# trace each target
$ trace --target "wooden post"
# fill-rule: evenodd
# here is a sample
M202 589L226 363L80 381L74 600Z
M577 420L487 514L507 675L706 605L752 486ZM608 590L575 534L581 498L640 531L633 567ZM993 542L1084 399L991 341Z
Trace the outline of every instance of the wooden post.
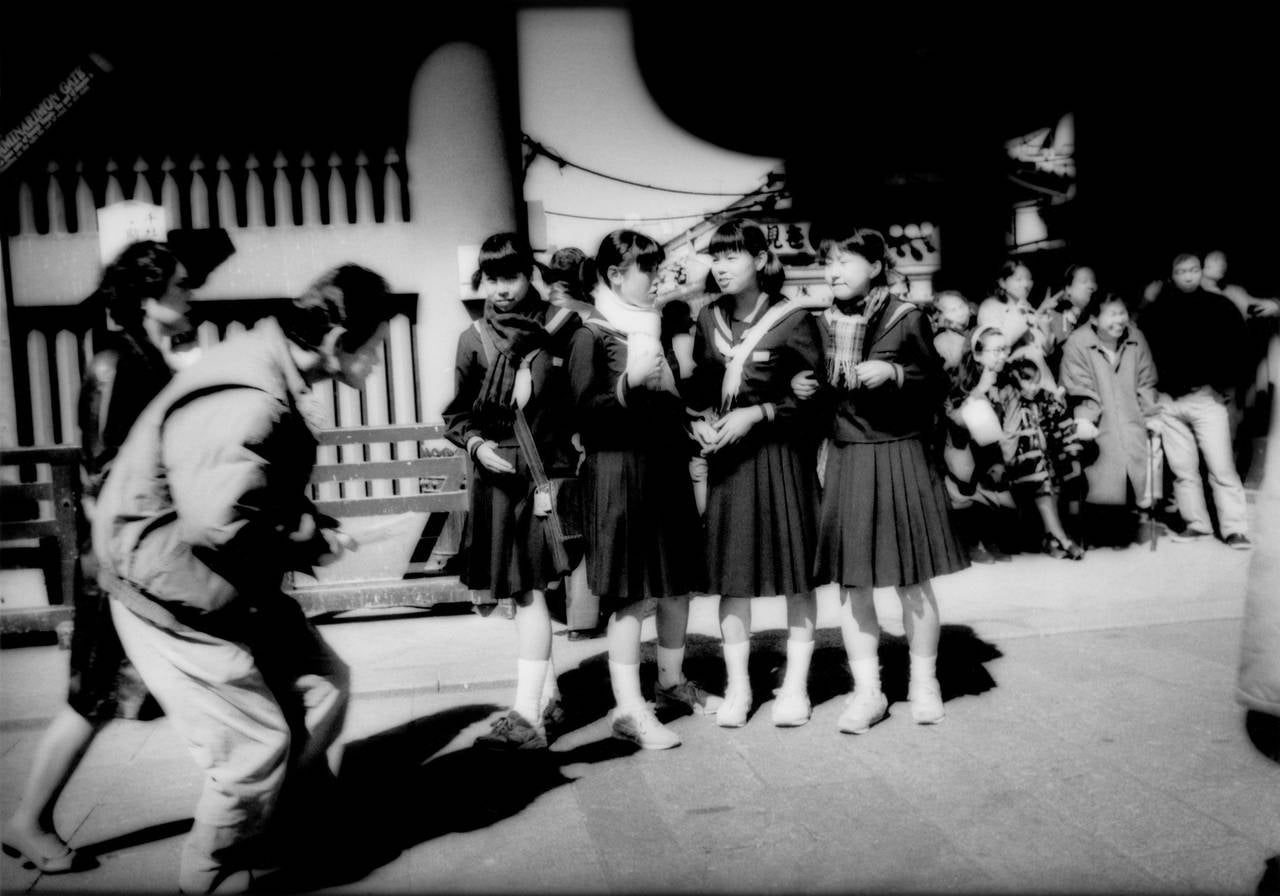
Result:
M10 319L11 298L9 292L10 276L8 245L9 237L3 236L4 245L0 258L4 264L0 272L0 448L16 447L18 443L17 405L14 387L15 375L11 338Z

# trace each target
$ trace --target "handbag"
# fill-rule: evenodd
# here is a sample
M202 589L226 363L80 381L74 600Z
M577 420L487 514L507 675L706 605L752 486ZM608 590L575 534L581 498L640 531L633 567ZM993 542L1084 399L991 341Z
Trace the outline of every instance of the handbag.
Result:
M563 576L569 575L581 560L585 550L585 540L583 535L580 482L576 476L549 478L546 474L537 446L522 407L517 403L514 408L515 414L514 429L520 451L524 456L534 483L533 499L535 516L543 518L547 541L556 573ZM487 361L492 363L495 348L481 323L478 319L474 325L480 337Z
M581 559L584 549L581 506L581 494L578 477L548 478L522 408L515 408L515 431L520 449L524 455L534 482L534 515L543 517L548 544L556 572L560 575L569 575Z

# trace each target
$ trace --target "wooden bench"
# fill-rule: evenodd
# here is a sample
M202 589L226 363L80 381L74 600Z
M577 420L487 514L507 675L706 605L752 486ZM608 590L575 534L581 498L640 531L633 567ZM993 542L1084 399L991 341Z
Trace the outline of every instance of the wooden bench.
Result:
M4 606L0 613L0 632L5 634L55 630L59 623L73 619L75 593L80 583L78 530L77 525L81 499L80 450L75 446L0 448L0 469L4 470L0 488L0 546L6 567L41 568L44 573L48 597L47 606Z
M414 424L327 430L317 435L323 450L342 453L338 461L318 463L311 477L318 509L337 518L372 517L410 512L428 514L407 566L367 580L327 583L293 575L286 579L286 589L310 616L373 608L402 607L426 608L446 602L467 602L479 608L495 604L487 591L471 591L454 575L443 573L443 560L438 551L440 537L467 507L467 455L442 440L444 428L441 424ZM6 567L43 568L48 592L48 606L4 607L0 614L0 633L54 631L60 622L73 620L74 597L80 582L77 524L81 495L79 448L72 446L1 449L0 462L6 475L0 490L0 539Z
M467 455L443 440L442 424L412 424L336 429L319 432L320 445L342 453L336 462L319 462L311 475L318 509L337 518L372 517L410 512L430 514L406 568L367 581L323 582L324 570L318 571L319 580L295 576L285 586L309 616L362 609L392 607L428 607L447 602L469 602L479 607L494 604L487 591L470 591L455 575L441 574L439 557L424 556L436 543L451 514L467 511ZM392 445L398 445L400 459L390 459ZM345 494L333 495L340 483Z

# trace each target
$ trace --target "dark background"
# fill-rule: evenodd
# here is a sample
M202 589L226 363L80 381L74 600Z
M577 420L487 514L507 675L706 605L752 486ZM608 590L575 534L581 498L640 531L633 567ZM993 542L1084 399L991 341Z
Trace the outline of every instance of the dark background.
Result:
M958 285L981 297L1001 259L1012 200L1004 142L1075 112L1079 193L1049 225L1070 240L1070 251L1030 257L1041 286L1066 259L1091 261L1107 285L1131 291L1167 273L1173 253L1225 248L1231 257L1231 277L1260 294L1280 293L1280 276L1272 260L1280 182L1275 135L1275 37L1260 12L1249 18L1167 12L1131 20L1053 9L950 13L895 4L892 14L800 4L748 5L636 3L633 9L641 70L656 99L676 122L697 135L735 150L785 157L797 217L819 220L844 213L874 225L927 218L942 226L945 259L938 285ZM128 6L128 17L32 6L10 17L0 38L0 124L7 131L93 51L108 59L114 68L4 179L4 222L11 229L16 178L42 173L50 160L70 162L150 152L275 155L382 153L404 142L411 80L430 50L449 39L474 40L490 47L498 64L505 104L516 115L514 4L408 8L358 7L284 15L246 9L194 7L183 17ZM514 171L520 164L517 127L509 151Z

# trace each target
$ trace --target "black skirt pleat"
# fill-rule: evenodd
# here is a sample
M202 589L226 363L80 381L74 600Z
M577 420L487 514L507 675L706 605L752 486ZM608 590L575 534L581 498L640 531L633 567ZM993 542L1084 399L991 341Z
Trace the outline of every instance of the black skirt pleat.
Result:
M820 517L815 573L819 582L837 582L846 587L881 587L918 584L969 566L968 555L954 532L942 478L928 458L923 443L916 438L887 442L832 445L828 455Z
M708 474L707 534L708 592L734 597L783 595L802 592L814 587L812 572L817 532L816 474L811 447L782 442L763 442L745 451L731 451L709 457Z
M532 590L545 590L548 584L559 579L549 548L543 520L533 514L532 481L520 451L515 446L498 446L497 452L516 467L515 474L494 474L474 464L470 484L470 505L464 536L464 560L460 578L472 590L490 590L494 600L502 600Z
M703 538L688 469L688 457L676 451L601 451L588 453L581 472L584 491L584 531L587 537L587 573L590 590L601 597L601 607L608 611L646 598L680 595L705 588L703 569Z

